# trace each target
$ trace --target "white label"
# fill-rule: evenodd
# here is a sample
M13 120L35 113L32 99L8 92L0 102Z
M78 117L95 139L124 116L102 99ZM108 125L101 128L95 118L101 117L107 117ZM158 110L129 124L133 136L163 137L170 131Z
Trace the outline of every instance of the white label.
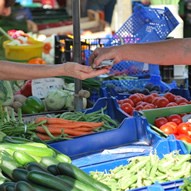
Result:
M64 79L58 78L43 78L41 79L36 79L32 80L32 95L37 97L41 99L46 97L48 93L50 90L59 89L63 89L64 85L65 87Z

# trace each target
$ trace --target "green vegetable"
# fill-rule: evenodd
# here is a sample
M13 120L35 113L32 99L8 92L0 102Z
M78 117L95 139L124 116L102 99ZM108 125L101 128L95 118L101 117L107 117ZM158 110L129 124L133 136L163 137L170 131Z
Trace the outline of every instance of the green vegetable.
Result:
M65 175L60 175L58 176L62 179L68 184L72 186L75 185L79 190L86 191L98 191L98 189L93 186L95 185L91 185L91 181L90 183L85 183L78 180L69 176Z
M77 167L72 164L67 163L63 163L63 162L58 164L58 168L61 173L61 174L69 176L80 181L84 183L93 185L94 188L98 190L105 191L110 191L110 188L104 184L98 181L91 177L83 171Z
M71 186L66 183L65 181L58 177L48 173L37 171L30 171L27 176L28 180L36 184L50 188L53 190L64 191L81 191L74 186L76 185Z
M30 184L25 181L19 181L16 183L15 190L16 191L35 191L35 190Z
M12 104L13 102L13 92L10 82L5 80L0 80L0 104L4 106L7 106Z
M68 96L69 95L62 90L53 90L49 92L48 91L47 98L46 96L44 100L47 110L52 111L58 110L62 109L65 105L66 101L66 99Z
M25 165L30 162L35 162L36 160L30 155L23 151L17 150L13 153L13 159L15 159L19 164L23 166L24 165Z
M43 101L40 99L34 96L29 96L24 103L21 108L22 112L25 114L33 114L43 112L45 111L45 107Z

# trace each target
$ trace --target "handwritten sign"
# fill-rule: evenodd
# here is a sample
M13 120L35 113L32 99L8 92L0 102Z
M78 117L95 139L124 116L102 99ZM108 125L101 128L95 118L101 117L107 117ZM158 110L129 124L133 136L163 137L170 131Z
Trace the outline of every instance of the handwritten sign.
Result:
M65 88L65 84L64 79L58 78L43 78L41 79L36 79L32 80L32 95L37 97L41 99L46 97L49 91L57 89L63 89L64 86Z

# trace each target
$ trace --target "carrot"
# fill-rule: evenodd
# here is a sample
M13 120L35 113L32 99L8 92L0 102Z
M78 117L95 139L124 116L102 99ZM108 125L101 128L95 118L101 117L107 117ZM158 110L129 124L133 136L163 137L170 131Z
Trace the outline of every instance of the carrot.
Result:
M48 126L47 128L52 135L56 135L60 134L60 135L64 133L64 134L73 135L82 135L90 133L92 133L92 132L91 128L90 130L87 130L87 128L79 129L79 127L76 131L76 129L72 129L56 128L51 126L51 127ZM46 132L44 128L40 126L39 125L36 129L36 132L41 133L47 134L46 133Z
M38 138L45 141L46 140L51 140L51 138L46 134L41 133L37 133L35 134L39 137Z

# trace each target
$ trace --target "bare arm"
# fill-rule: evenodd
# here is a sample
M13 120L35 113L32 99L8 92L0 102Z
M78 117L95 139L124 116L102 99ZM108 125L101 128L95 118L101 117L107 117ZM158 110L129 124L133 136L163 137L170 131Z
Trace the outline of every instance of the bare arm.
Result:
M132 44L128 44L120 46L108 48L100 49L96 49L90 59L95 65L99 65L102 60L109 59L114 59L114 62L117 63L123 60L130 60L144 62L153 64L166 65L191 65L191 38L185 38L183 39L173 39L157 42L148 43Z
M99 70L96 71L89 67L81 65L76 63L70 62L62 64L52 65L34 65L24 64L6 61L0 61L0 80L25 80L38 78L42 78L58 76L69 76L83 80L83 79L90 78L109 72L108 71L107 69Z

